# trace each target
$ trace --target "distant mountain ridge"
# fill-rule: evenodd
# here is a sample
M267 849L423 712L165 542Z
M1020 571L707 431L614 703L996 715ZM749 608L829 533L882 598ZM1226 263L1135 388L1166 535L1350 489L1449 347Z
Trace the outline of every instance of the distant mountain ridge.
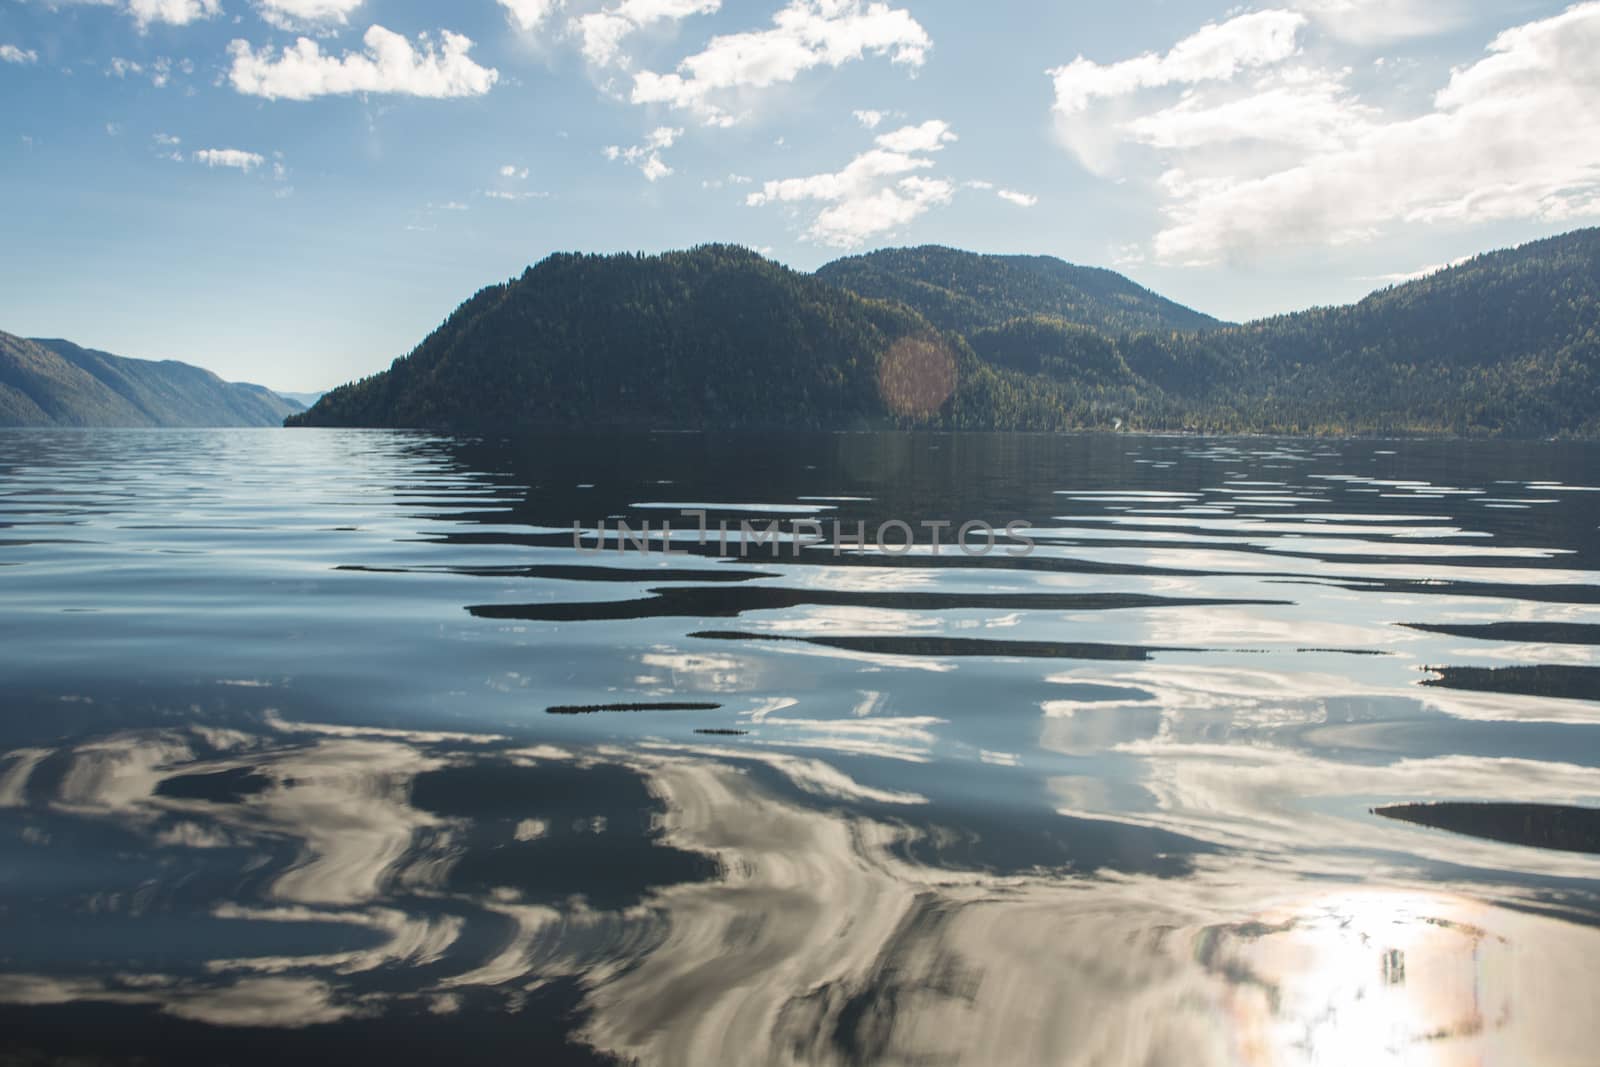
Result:
M897 301L916 310L938 328L967 335L1028 316L1048 316L1109 333L1164 330L1201 331L1223 327L1226 323L1155 294L1112 270L1075 265L1053 257L981 254L938 246L887 249L836 260L817 269L816 276L868 298Z
M218 427L275 426L303 408L259 385L226 382L209 371L180 362L138 360L86 348L61 339L25 339L0 331L0 426L149 427Z

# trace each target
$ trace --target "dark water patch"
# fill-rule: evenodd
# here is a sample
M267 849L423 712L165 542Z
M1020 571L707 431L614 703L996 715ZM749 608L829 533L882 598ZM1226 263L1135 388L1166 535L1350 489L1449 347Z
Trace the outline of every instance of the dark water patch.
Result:
M1294 649L1295 652L1305 654L1329 654L1382 657L1395 655L1392 651L1373 649L1346 649L1326 647L1302 647Z
M155 984L126 976L99 981L68 1003L0 1007L0 1063L22 1067L150 1067L155 1064L177 1067L280 1067L284 1064L379 1063L402 1067L448 1063L462 1067L495 1067L510 1062L603 1067L617 1067L624 1062L581 1045L570 1037L580 1026L584 984L577 978L554 977L529 990L454 993L456 1011L430 1010L429 998L375 994L367 1003L323 1003L317 986L306 987L303 1009L281 997L288 986L264 987L221 977L204 984L157 979ZM211 1003L220 1017L239 1004L237 1026L196 1021ZM263 1023L252 1018L251 1000L259 1002ZM323 1022L321 1014L345 1014L345 1018ZM112 1003L120 999L146 1003Z
M1159 647L1077 642L1012 641L932 636L817 636L809 637L729 631L700 631L689 633L690 638L725 641L791 641L848 651L907 656L945 657L1003 657L1144 662L1155 652L1200 652L1204 649Z
M679 569L562 565L542 565L519 567L383 567L360 565L339 565L335 570L379 574L444 574L475 577L543 579L641 584L651 582L738 582L781 577L777 573L727 567L720 569Z
M546 707L546 713L556 715L572 715L609 712L686 711L695 711L718 710L723 706L716 703L690 702L656 702L654 703L623 703L580 705L562 705Z
M1600 667L1564 665L1521 665L1495 668L1427 666L1425 670L1436 673L1438 677L1423 680L1422 685L1473 691L1586 700L1600 700Z
M693 732L699 735L726 736L747 736L749 731L740 729L726 728L697 728Z
M1478 640L1544 644L1600 645L1600 625L1557 622L1499 622L1484 624L1448 624L1406 623L1400 625L1412 630Z
M610 621L668 617L730 618L754 611L777 611L800 607L851 607L913 611L974 610L1100 611L1168 607L1262 606L1287 603L1280 601L1219 598L1188 598L1138 594L1108 593L1057 594L1037 593L870 592L776 587L663 587L649 590L649 597L628 600L573 603L508 604L469 605L466 609L477 618L537 621Z
M1330 583L1336 587L1350 591L1390 594L1410 594L1489 598L1546 603L1585 604L1600 604L1600 585L1582 584L1532 584L1477 582L1445 580L1365 579ZM1414 559L1408 562L1414 566L1418 561Z
M595 908L620 909L638 904L648 892L668 886L714 879L721 870L710 857L663 844L665 807L636 772L614 765L579 766L553 761L531 766L487 760L477 764L425 772L414 780L411 797L415 807L435 814L471 820L450 845L462 851L446 875L445 888L480 898L510 888L524 899L555 905L579 895Z
M1374 808L1374 813L1384 817L1479 838L1554 850L1600 854L1600 809L1547 804L1477 802L1394 803Z
M277 784L274 780L253 768L241 767L218 772L175 776L162 780L155 789L156 795L177 799L198 800L221 804L239 803L247 797L261 793Z
M995 551L982 555L969 555L946 543L938 556L920 552L899 555L844 549L835 555L827 544L809 548L797 558L787 541L776 554L766 545L741 556L733 546L724 552L716 543L673 545L673 555L681 552L688 557L773 568L854 567L874 569L906 569L922 571L969 570L1189 578L1233 577L1235 571L1175 567L1051 555L1010 556L1004 553L1004 542L998 539ZM451 533L419 540L432 544L480 547L526 547L571 550L570 533L541 535L469 531ZM1092 547L1119 549L1145 547L1170 549L1177 546L1170 542L1141 545L1125 540L1095 541ZM596 559L626 559L640 554L608 548L589 553ZM1088 546L1086 539L1061 540L1062 547ZM932 548L928 542L913 542L920 548ZM662 557L658 546L650 553L657 558ZM1278 577L1295 577L1291 572L1282 572ZM1039 536L1040 545L1048 542Z

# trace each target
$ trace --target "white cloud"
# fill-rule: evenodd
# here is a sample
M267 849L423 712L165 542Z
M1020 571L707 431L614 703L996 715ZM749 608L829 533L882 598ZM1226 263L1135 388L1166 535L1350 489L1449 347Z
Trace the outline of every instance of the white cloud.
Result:
M1346 144L1370 127L1378 112L1361 104L1345 85L1346 71L1293 68L1263 76L1253 83L1246 94L1219 101L1202 92L1189 93L1171 107L1130 120L1123 128L1133 141L1156 148L1181 150L1251 140L1310 149L1331 149Z
M13 44L0 44L0 62L15 64L29 64L36 63L38 59L37 51L29 49L25 50Z
M1484 8L1502 7L1511 10L1515 9L1512 3L1479 0L1291 0L1287 5L1312 17L1325 32L1340 39L1366 45L1387 43L1403 39L1438 35L1455 29L1475 15L1485 14Z
M154 23L183 25L223 14L220 0L45 0L48 7L79 4L115 8L135 20L141 33Z
M957 140L956 135L950 131L948 124L941 120L931 120L918 125L905 127L879 136L874 140L877 145L892 152L911 153L936 151L942 149L945 144Z
M152 84L159 89L169 84L172 74L175 69L187 74L193 72L193 63L189 60L174 61L169 57L162 56L155 59L148 68L137 62L119 56L111 59L105 72L106 76L124 79L130 76L148 73Z
M754 180L748 176L736 173L729 173L725 179L704 179L701 184L703 189L720 189L726 186L751 184Z
M142 29L153 23L180 25L221 15L220 0L127 0L127 11Z
M525 180L529 175L529 169L525 167L519 168L511 164L507 164L499 168L499 175L504 178L519 180Z
M486 190L482 193L486 198L514 202L535 199L547 199L550 194L543 191L520 191ZM448 209L454 205L444 205ZM465 210L464 205L460 209Z
M1376 281L1391 285L1414 281L1463 264L1474 258L1470 256L1463 256L1444 262L1434 264L1409 272L1399 272L1366 277L1359 280Z
M1149 53L1105 67L1080 55L1070 64L1048 71L1055 84L1055 112L1066 119L1086 110L1095 99L1124 96L1148 88L1233 79L1240 71L1280 62L1298 52L1297 36L1307 18L1293 12L1270 10L1241 15L1220 24L1208 24L1163 55Z
M732 125L738 118L727 110L726 96L794 81L801 73L819 66L837 67L868 55L887 56L893 63L920 68L932 43L923 27L904 9L893 9L881 2L866 4L859 0L793 0L775 15L770 29L712 37L703 50L682 60L673 73L640 72L635 75L631 99L636 104L660 103L693 113L710 125Z
M1000 199L1021 207L1030 208L1037 204L1038 198L1033 195L1007 189L1000 189L995 193Z
M174 146L181 143L181 139L177 136L164 133L158 133L153 136L154 141L157 145L164 146Z
M874 129L878 127L885 117L885 113L878 110L864 109L854 111L853 115L862 126L868 129Z
M582 52L588 61L598 66L626 62L621 50L622 41L634 31L660 21L677 21L696 15L714 13L720 9L722 0L624 0L616 6L581 16L573 21L573 26L581 41Z
M624 148L614 145L604 148L603 153L609 160L619 160L638 167L647 180L652 182L675 173L661 158L660 152L674 144L684 131L680 128L662 126L652 131L642 144Z
M263 20L276 27L286 30L317 23L330 23L345 24L351 12L362 5L363 0L257 0L257 10Z
M1159 257L1167 261L1201 263L1262 250L1278 243L1344 243L1368 240L1399 224L1466 224L1511 219L1564 221L1600 215L1600 66L1600 3L1591 2L1502 33L1490 43L1487 58L1454 71L1426 114L1383 122L1364 109L1350 116L1342 139L1309 152L1291 164L1261 174L1194 176L1177 167L1164 178L1170 221L1154 242Z
M487 93L499 78L497 70L478 65L467 55L474 42L462 35L443 30L437 47L423 34L416 48L406 37L375 24L363 34L364 52L347 52L339 57L323 55L317 43L303 36L275 58L270 47L255 52L247 41L235 39L228 47L233 59L228 78L239 93L277 99L308 100L318 96L351 93L390 93L432 98L475 96Z
M956 189L950 181L915 173L935 166L927 154L941 150L945 144L956 139L946 123L937 120L907 127L877 137L873 148L857 156L839 172L765 182L761 190L746 197L747 206L758 207L776 203L816 202L826 204L811 221L805 235L808 240L841 248L856 247L871 238L904 226L936 206L950 202Z
M517 28L525 32L530 32L536 29L557 9L562 6L562 0L498 0L499 4L506 9L508 21Z
M225 149L203 149L194 151L191 158L196 162L202 163L211 168L221 167L237 169L247 173L266 162L261 154L230 148Z
M1600 216L1600 42L1600 2L1588 0L1558 15L1511 28L1492 40L1484 57L1455 69L1432 99L1378 107L1352 89L1352 71L1308 65L1297 43L1308 25L1298 12L1263 11L1204 29L1168 52L1104 66L1081 59L1054 71L1058 127L1066 144L1087 168L1110 178L1152 177L1166 219L1150 250L1162 262L1199 265L1297 247L1368 242L1407 225L1467 225L1510 219L1558 222Z

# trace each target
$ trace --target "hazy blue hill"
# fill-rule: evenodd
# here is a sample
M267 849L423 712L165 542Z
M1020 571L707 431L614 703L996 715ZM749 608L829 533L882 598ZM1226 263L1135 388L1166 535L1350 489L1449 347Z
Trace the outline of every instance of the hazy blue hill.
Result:
M293 392L281 390L273 390L276 395L297 405L301 408L308 408L316 403L327 391L301 392Z
M979 254L938 246L883 250L836 260L818 269L817 276L865 297L897 301L915 309L939 328L968 335L1021 317L1046 316L1112 333L1140 330L1206 330L1225 325L1212 317L1170 301L1109 270L1074 265L1053 257Z
M62 340L29 340L0 332L0 425L20 426L179 427L274 426L301 407L260 386L225 382L211 372L179 362L136 360L87 349Z
M123 398L56 353L32 341L0 332L0 424L11 426L75 426L150 425L141 412Z
M912 310L862 298L738 247L708 246L659 256L555 254L509 282L486 288L467 301L413 351L382 373L332 391L291 425L510 427L526 425L617 425L674 427L883 425L893 417L878 393L879 358L898 341L934 336L935 332ZM936 341L969 366L965 381L978 380L970 351L956 339Z

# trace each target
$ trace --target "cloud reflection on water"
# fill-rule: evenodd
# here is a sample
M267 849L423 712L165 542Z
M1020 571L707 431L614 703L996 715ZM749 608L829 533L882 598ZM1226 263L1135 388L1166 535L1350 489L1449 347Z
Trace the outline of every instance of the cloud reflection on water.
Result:
M136 1005L209 1026L307 1028L398 1012L461 1012L463 992L494 993L502 1009L554 979L576 979L583 990L577 1036L596 1049L653 1063L794 1062L1153 1064L1473 1063L1490 1052L1528 1063L1575 1062L1600 1034L1585 1004L1600 971L1600 933L1553 918L1430 890L1415 870L1342 855L1326 817L1304 810L1299 798L1406 787L1419 795L1468 787L1490 769L1477 760L1430 760L1358 771L1271 749L1135 740L1116 746L1144 764L1138 782L1158 799L1150 822L1205 835L1234 824L1226 855L1196 855L1185 879L1104 868L1091 875L977 868L924 860L946 829L910 819L924 799L863 786L822 760L763 749L658 744L592 749L528 746L459 734L274 721L266 733L157 730L7 758L7 783L27 818L60 834L104 824L128 835L126 848L185 866L212 893L187 896L172 877L97 905L123 924L162 910L193 908L236 929L332 925L361 932L367 943L341 951L282 953L281 940L224 935L163 971L139 971L136 934L126 962L9 975L0 982L0 1003ZM547 881L545 866L575 847L592 867L618 848L637 861L634 897L602 905ZM1591 772L1547 764L1520 768L1535 796L1569 799L1593 789ZM489 867L513 879L498 885L467 874L476 863L521 847L526 861ZM1599 861L1556 856L1549 875L1595 878ZM168 831L192 825L228 844L196 849ZM637 813L608 800L623 781L637 782ZM1452 862L1490 861L1501 846L1481 842L1481 855L1454 848ZM508 786L485 794L474 784L496 767ZM1494 889L1510 904L1537 899L1510 883ZM43 921L70 922L82 899ZM564 784L559 797L536 783L555 775ZM1393 830L1419 856L1414 830Z

